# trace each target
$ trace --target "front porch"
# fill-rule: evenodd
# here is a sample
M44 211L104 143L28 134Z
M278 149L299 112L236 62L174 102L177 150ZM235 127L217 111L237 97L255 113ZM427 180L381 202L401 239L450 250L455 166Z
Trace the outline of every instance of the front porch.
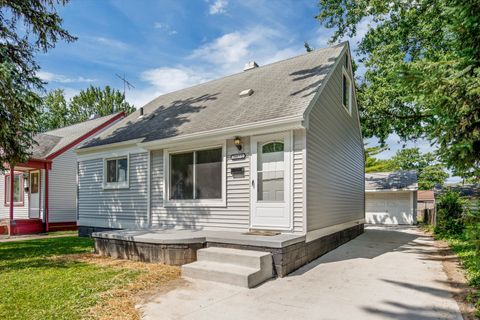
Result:
M95 249L98 254L115 258L161 263L172 265L182 265L197 261L197 250L210 247L219 247L268 252L272 253L274 273L278 276L283 277L307 263L363 233L363 223L350 228L324 236L307 243L305 235L292 233L269 233L222 231L192 230L158 229L153 228L137 230L115 230L94 232L92 236L95 241Z
M40 233L49 231L48 215L48 202L49 172L52 162L32 159L25 163L20 163L9 167L8 171L3 175L2 192L1 198L3 197L0 219L0 234L17 235L22 235Z

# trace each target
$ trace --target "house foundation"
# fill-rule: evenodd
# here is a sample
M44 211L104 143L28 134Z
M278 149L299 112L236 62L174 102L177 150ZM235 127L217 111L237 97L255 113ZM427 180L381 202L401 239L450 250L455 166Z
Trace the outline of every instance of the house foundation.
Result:
M268 252L272 253L274 271L277 276L283 277L297 269L358 236L364 232L364 225L360 224L306 243L304 236L295 235L267 236L250 236L238 233L219 232L175 231L149 233L149 231L112 231L96 232L91 235L95 241L95 249L98 254L115 258L157 263L162 263L170 265L181 265L197 261L197 249L209 247L220 247Z

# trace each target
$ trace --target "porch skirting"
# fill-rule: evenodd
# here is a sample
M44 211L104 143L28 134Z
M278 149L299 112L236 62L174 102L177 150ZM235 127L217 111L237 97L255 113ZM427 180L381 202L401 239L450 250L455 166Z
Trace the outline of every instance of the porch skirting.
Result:
M232 241L218 241L213 236L211 240L201 241L191 241L179 243L156 243L152 241L139 241L141 240L126 237L122 238L107 237L94 234L93 237L95 241L95 249L98 254L115 258L135 260L140 261L162 263L172 265L180 265L190 263L197 260L196 250L207 247L221 247L261 251L271 253L273 258L274 269L278 277L283 277L295 270L343 244L353 239L364 232L364 225L360 224L335 233L322 237L310 242L301 241L285 242L284 245L270 245L266 242L261 245L243 244ZM80 233L87 231L82 227L79 227Z

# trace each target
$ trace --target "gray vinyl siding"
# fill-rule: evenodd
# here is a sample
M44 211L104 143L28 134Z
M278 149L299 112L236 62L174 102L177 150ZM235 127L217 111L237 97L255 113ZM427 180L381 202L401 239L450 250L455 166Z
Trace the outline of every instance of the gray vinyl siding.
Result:
M363 143L360 131L357 107L352 94L352 114L350 115L342 105L342 69L345 59L345 55L333 72L314 108L310 112L306 138L307 154L307 172L306 176L307 196L307 231L311 231L364 218L364 166Z
M77 158L73 147L54 159L52 162L52 170L49 171L49 222L69 222L76 221L76 197L77 193L76 182Z
M164 175L163 150L152 151L151 168L151 202L152 224L156 226L192 229L216 229L244 231L249 229L250 209L250 149L249 138L242 138L244 144L242 152L247 154L246 160L231 161L230 155L239 152L233 143L233 140L227 140L227 148L226 203L226 207L164 207L163 202ZM245 174L241 177L233 177L230 169L234 167L241 167L245 168Z
M304 203L303 205L304 197L303 183L304 165L305 134L304 130L294 130L293 155L293 199L293 232L303 232L304 228Z
M77 224L81 226L93 226L115 228L126 228L145 227L148 225L147 204L147 179L148 153L142 153L130 154L129 159L129 188L125 189L103 189L103 159L97 159L81 161L78 164L78 220Z
M0 219L9 218L9 207L5 206L5 176L2 174L0 174ZM24 206L14 206L14 219L28 219L29 215L29 202L28 193L24 192Z
M156 150L151 153L151 201L152 223L155 226L174 228L225 230L245 231L249 229L250 217L250 162L251 150L248 137L243 137L243 150L247 155L246 159L234 161L230 158L231 154L239 153L232 140L227 140L227 149L226 156L227 160L226 193L226 207L164 207L163 197L164 193L164 161L163 150ZM303 151L305 143L304 130L298 130L294 132L293 175L293 232L303 232ZM230 170L234 167L242 167L246 170L243 177L233 177Z

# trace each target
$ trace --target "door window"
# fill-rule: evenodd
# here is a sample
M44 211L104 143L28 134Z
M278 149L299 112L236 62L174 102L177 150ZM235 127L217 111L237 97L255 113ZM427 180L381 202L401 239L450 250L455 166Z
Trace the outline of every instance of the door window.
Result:
M37 172L33 172L35 173L31 173L30 178L30 192L31 194L35 194L39 192L39 173Z
M284 202L284 142L276 141L262 144L259 144L258 150L260 151L257 158L257 179L258 183L257 192L257 201L280 202Z

